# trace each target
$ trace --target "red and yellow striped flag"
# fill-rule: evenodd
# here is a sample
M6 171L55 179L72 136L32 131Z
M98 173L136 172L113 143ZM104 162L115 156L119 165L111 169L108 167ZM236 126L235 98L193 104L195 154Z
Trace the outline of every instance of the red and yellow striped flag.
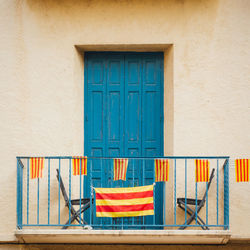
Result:
M195 167L196 165L195 172L196 182L209 182L209 168L210 162L207 160L200 160L196 159L195 162Z
M250 159L236 159L235 162L235 168L236 178L236 182L249 182L249 163Z
M73 173L73 175L80 175L80 169L81 171L81 175L87 175L87 157L83 156L84 157L79 156L75 156L73 157L72 157Z
M167 159L155 159L155 182L166 181L170 180L169 179L169 160Z
M128 159L124 158L126 159L114 159L114 180L124 180L124 181L126 180L126 176L128 161Z
M32 158L34 157L30 158L30 178L33 179L38 178L42 178L43 171L44 165L44 158L39 157L37 158Z
M139 216L154 215L154 211L153 188L153 184L148 186L144 186L128 188L95 188L96 200L96 217L126 217Z

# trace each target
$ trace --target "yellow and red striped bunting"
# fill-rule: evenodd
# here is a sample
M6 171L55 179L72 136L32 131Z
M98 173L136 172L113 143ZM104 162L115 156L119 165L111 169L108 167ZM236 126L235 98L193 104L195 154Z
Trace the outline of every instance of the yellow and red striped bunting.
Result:
M167 159L155 159L155 182L168 181L169 179L169 160Z
M208 160L204 160L196 159L195 162L195 167L196 165L195 172L195 176L196 182L209 182L209 168L210 162Z
M117 180L124 180L124 181L126 180L126 176L128 163L128 159L124 158L122 159L114 159L114 178L115 182Z
M139 216L154 215L154 211L153 188L153 184L148 186L144 186L128 188L95 188L96 200L96 217L128 217Z
M44 158L38 157L33 157L31 158L30 159L30 178L33 179L38 178L42 178L44 165Z
M249 182L249 165L250 159L236 159L235 162L235 170L236 178L236 182Z
M87 175L87 157L83 156L76 156L72 157L73 173L74 176L79 175Z

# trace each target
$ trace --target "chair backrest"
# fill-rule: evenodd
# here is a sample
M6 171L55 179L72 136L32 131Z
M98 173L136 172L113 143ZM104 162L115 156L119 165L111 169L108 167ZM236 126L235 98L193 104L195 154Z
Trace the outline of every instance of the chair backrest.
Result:
M206 197L210 187L212 181L214 177L214 174L215 170L213 167L209 180L209 182L208 182L206 190L200 204L200 209L197 210L200 210L201 208L204 204L206 200Z
M64 198L65 202L68 203L69 201L68 195L67 195L63 181L61 175L60 176L59 171L60 170L56 169L57 175L56 174L57 178L57 179L59 183L59 175L60 177L60 188Z

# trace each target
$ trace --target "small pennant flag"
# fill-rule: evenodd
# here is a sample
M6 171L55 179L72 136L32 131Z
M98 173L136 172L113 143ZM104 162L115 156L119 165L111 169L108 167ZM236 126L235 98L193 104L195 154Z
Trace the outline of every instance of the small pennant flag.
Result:
M34 157L30 158L30 178L33 179L38 178L42 178L42 174L44 166L44 158L38 157L40 158L32 158Z
M139 216L154 215L154 210L153 189L153 185L147 185L149 186L144 186L128 188L95 188L96 200L96 217L128 217Z
M250 159L236 159L235 162L235 168L236 178L236 182L249 182L249 165Z
M124 181L126 180L126 176L128 161L128 159L114 159L114 178L115 182L117 180L124 180Z
M73 173L74 176L79 175L87 175L87 157L83 156L84 157L79 156L76 156L72 157Z
M210 162L207 160L202 160L196 159L195 162L195 167L196 165L195 172L195 176L196 182L209 182L209 168Z
M155 182L168 181L169 179L169 160L167 159L155 159Z

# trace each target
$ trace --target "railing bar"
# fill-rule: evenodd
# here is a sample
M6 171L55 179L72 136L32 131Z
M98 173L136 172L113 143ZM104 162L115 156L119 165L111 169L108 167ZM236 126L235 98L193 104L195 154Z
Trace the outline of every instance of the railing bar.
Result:
M17 227L20 229L22 229L23 223L23 168L24 168L23 164L19 158L17 161Z
M122 230L125 228L123 227L124 225L124 219L126 218L122 217L121 219L122 225ZM124 187L124 181L121 180L121 186Z
M29 159L27 159L27 224L29 224Z
M90 227L93 223L92 222L92 212L93 208L92 203L92 197L93 199L92 195L93 191L92 188L93 190L92 183L92 166L93 162L92 161L94 160L91 160L90 163L90 214L89 218L90 222Z
M73 160L69 159L69 224L71 224L71 165L72 161Z
M226 159L224 165L223 164L224 171L224 230L229 229L229 159Z
M82 199L81 195L81 191L82 177L82 159L81 158L79 159L80 171L79 176L80 180L80 184L79 185L80 188L79 197L80 195L79 200L79 210L81 211L81 197ZM80 214L80 224L82 224L81 221L81 212Z
M103 225L103 222L104 220L101 216L100 221L101 221L101 225ZM101 164L101 173L103 173L103 164ZM102 188L103 186L103 181L105 181L101 179L101 186ZM102 178L103 175L101 175L101 178ZM106 175L104 178L106 179ZM101 226L102 228L103 230L103 226ZM104 172L104 174L105 174L105 173ZM105 185L104 184L104 186L105 186Z
M58 190L58 224L60 224L60 189L61 175L61 158L59 158L59 175Z
M187 216L187 206L186 208L187 202L187 159L185 159L185 224L186 226Z
M145 159L141 160L143 161L143 165L142 178L142 184L144 187L145 183L145 171L144 173L145 169ZM145 216L143 216L143 225L145 225Z
M37 182L37 224L39 224L39 190L40 192L39 188L40 190L39 179L40 179L38 175Z
M22 228L23 220L23 168L24 170L23 166L20 170L21 180L21 184L20 182L21 186L20 190L21 192L21 226ZM21 161L19 162L23 165Z
M108 161L107 165L108 165L109 170L110 168L110 182L108 186L111 188L112 188L113 178L113 174L114 168L113 170L111 162ZM109 218L109 223L112 224L112 218ZM103 161L102 159L101 163ZM109 177L109 174L108 175Z
M135 165L134 167L135 163L135 159L133 159L132 163L133 161L133 166L132 164L133 168L133 187L135 187ZM135 223L135 217L133 217L132 222L134 226Z
M155 218L156 220L155 215L156 217L155 208L155 196L156 186L155 177L154 164L153 165L153 181L154 185L153 189L153 193L154 207L153 223L155 226L155 220L156 222Z
M174 205L174 224L176 224L176 201L177 203L176 198L176 158L174 161L174 202L175 200Z
M19 207L20 209L20 204L19 197L20 199L19 195L20 197L19 193L20 185L19 185L20 183L19 178L20 180L19 173L19 161L17 158L17 166L16 181L16 189L17 197L16 197L17 199L16 200L17 204L16 208L17 218L16 217L17 228L20 228L19 222L20 218Z
M86 175L84 174L83 173L82 180L82 195L83 201L85 197L84 190L85 190L84 187L84 182L86 184L87 173ZM86 168L86 172L87 170L87 163L84 159L83 163L84 161L84 171L83 169L84 173L86 173L85 170L85 166ZM82 224L85 224L84 215L85 214L83 211L82 216ZM86 163L86 167L85 165Z
M227 229L229 229L229 200L230 202L229 197L229 158L227 161L227 167L228 177L227 181L228 191L228 204L227 208L228 212L227 223Z
M208 182L206 182L206 225L208 225Z
M48 224L50 224L50 159L48 159Z
M111 160L108 160L108 164L110 167L111 178L110 182L110 186L112 189L113 185L114 181L113 182L114 178L114 164ZM111 217L110 219L110 224L113 225L114 223L113 219ZM113 165L111 164L113 163Z
M163 185L163 220L165 224L166 218L165 219L166 214L165 216L166 203L166 199L164 198L166 198L165 193L166 195L166 189L165 191L166 187L166 183L164 180Z
M197 180L195 180L195 216L196 226L197 224L197 195L198 189Z
M217 226L219 223L219 161L217 158L217 197L216 195L217 201Z

